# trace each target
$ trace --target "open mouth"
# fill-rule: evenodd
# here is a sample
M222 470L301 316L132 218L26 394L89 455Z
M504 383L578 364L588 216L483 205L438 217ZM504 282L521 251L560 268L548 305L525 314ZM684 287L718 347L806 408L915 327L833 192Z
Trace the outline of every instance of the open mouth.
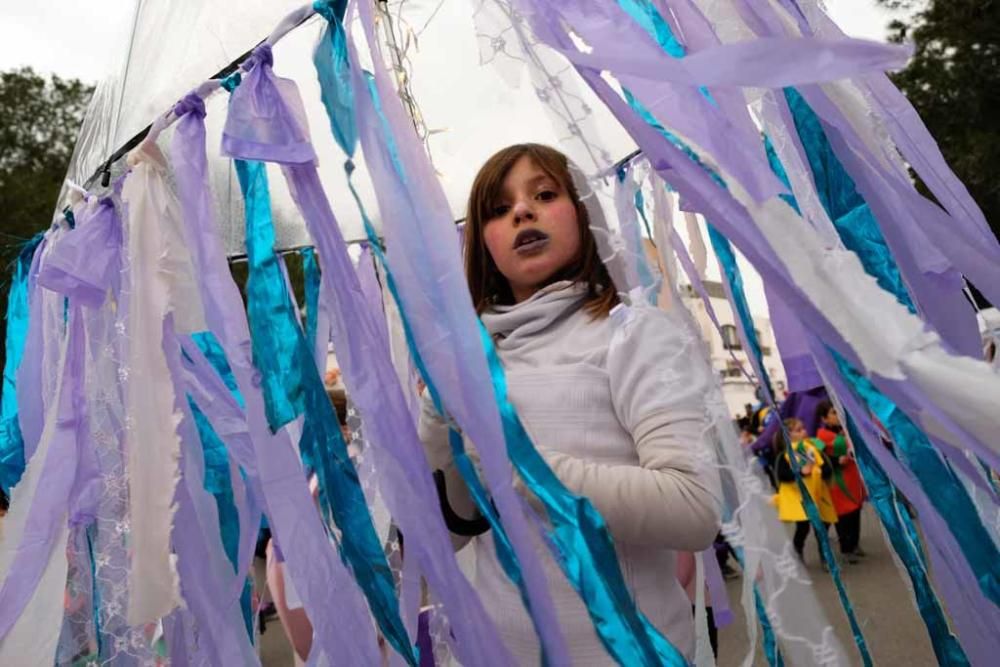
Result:
M513 248L517 253L529 253L543 248L549 242L549 236L543 232L536 229L525 229L516 236Z

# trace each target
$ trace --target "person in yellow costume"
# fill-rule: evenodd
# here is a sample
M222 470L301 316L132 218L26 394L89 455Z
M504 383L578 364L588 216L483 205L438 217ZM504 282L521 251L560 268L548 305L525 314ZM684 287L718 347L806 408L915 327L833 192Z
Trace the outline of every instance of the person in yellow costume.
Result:
M793 545L800 559L804 561L803 549L811 526L803 503L803 499L795 473L797 467L802 481L818 510L826 532L830 524L836 523L837 515L831 496L828 481L832 478L833 466L825 454L823 443L809 438L804 424L800 419L791 418L784 421L785 428L776 433L773 441L778 482L777 506L780 521L796 524ZM785 435L786 431L793 445L789 448ZM820 560L825 562L820 550Z

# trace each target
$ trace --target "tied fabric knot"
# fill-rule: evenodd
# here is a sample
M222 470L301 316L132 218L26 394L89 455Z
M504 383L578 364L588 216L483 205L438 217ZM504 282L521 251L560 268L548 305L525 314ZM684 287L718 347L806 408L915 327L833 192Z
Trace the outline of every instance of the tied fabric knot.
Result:
M262 66L273 67L273 55L271 45L264 43L255 48L247 60L247 70Z
M189 93L174 106L174 112L178 118L188 114L193 114L199 118L206 118L206 110L204 101L201 97L194 93Z

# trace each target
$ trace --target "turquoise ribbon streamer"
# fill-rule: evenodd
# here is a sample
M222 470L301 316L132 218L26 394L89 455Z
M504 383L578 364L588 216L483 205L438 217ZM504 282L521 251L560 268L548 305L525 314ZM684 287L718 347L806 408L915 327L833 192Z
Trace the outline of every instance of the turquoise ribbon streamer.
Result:
M234 375L230 367L224 350L212 332L206 331L195 333L191 335L193 341L223 381L233 397L241 408L245 409L245 402L240 392Z
M920 538L895 488L869 449L854 420L846 414L846 427L851 437L869 496L869 500L878 514L893 547L909 576L919 611L928 631L936 657L941 665L963 667L971 664L956 637L951 633L946 616L931 585L922 553L918 547Z
M313 60L319 79L321 90L321 99L327 112L333 134L338 144L347 155L353 155L358 139L356 125L353 112L355 106L353 89L351 85L346 33L342 23L346 7L346 0L339 0L332 2L318 0L312 4L315 11L326 19L328 24L315 51Z
M761 346L754 325L746 296L741 274L736 261L735 253L729 241L713 225L707 224L710 241L722 267L732 298L732 305L740 321L749 348L748 352L756 362L760 382L766 387L769 395L774 396L773 390L770 379L763 362Z
M883 394L831 347L830 351L843 377L889 432L898 452L926 493L937 511L947 519L946 523L959 544L984 594L995 604L1000 604L1000 554L987 530L983 525L973 502L952 469L946 464L927 437L898 406Z
M775 174L790 193L792 192L791 184L786 171L777 154L770 137L765 134L764 139L765 150L771 170ZM801 211L796 199L793 194L780 194L779 197L788 204L801 216Z
M487 520L493 531L494 545L498 560L505 573L518 589L523 603L534 621L529 598L520 565L512 544L486 489L479 477L471 460L466 452L461 434L454 427L449 429L449 444L457 470L469 489L470 496L481 515ZM349 187L361 215L369 244L376 259L384 269L387 289L399 308L400 318L409 354L426 385L436 410L442 415L446 415L440 395L428 371L415 342L409 321L403 309L393 274L389 267L377 235L351 179L354 168L353 162L348 160L346 167ZM544 654L542 660L543 664L550 664Z
M764 604L758 589L754 587L754 598L756 611L761 623L763 638L763 646L766 658L770 667L783 667L783 660L779 650L778 643L772 627L767 617Z
M855 182L837 158L823 129L819 118L799 92L792 88L784 88L784 95L813 175L814 183L822 205L833 223L846 248L856 253L867 273L875 277L881 287L892 294L913 313L917 313L914 304L871 209L857 189Z
M260 373L267 420L272 432L276 432L304 411L306 402L303 371L295 352L299 330L287 292L285 279L274 248L275 239L271 216L270 199L264 163L254 161L234 160L245 203L247 250L249 273L246 288L249 325L253 333L252 340L253 364Z
M318 323L319 301L321 273L314 248L308 247L300 251L303 265L305 298L306 304L306 341L309 349L314 350L316 345Z
M12 486L17 484L23 474L26 464L24 457L24 443L18 419L16 376L22 359L29 323L29 296L28 291L29 273L34 255L45 234L40 232L24 244L14 262L7 308L7 325L5 341L5 365L3 371L3 386L0 398L0 486L9 498Z
M558 479L533 445L508 397L505 374L492 340L485 328L480 324L481 339L487 356L495 396L499 407L509 457L527 487L543 504L552 526L551 539L559 554L562 569L585 603L602 643L612 656L622 665L685 665L686 661L673 645L638 610L625 585L611 538L604 520L587 498L572 494Z
M220 533L225 553L235 571L238 570L240 531L239 516L232 487L229 457L224 443L212 427L209 421L189 394L187 398L202 447L205 473L202 487L215 499ZM250 582L248 577L241 594L240 601L242 615L249 636L253 639L254 635L253 615Z
M730 288L732 303L742 326L746 340L760 373L760 380L772 395L770 384L763 362L760 348L750 315L740 273L736 264L735 254L728 240L709 223L708 228L713 248L718 256ZM797 457L792 455L791 459L807 515L816 531L824 557L829 566L842 605L848 618L854 639L866 667L872 665L872 659L852 605L849 599L818 511L799 474ZM666 130L638 100L626 90L625 94L626 100L635 111L697 164L706 170L717 183L727 189L727 185L721 177L705 165L698 155L678 137ZM664 29L670 30L661 16L652 31L649 20L639 20L640 24L657 40L664 52L673 57L684 57L683 46L680 50L673 44L677 40L671 36L672 41L661 41L660 36ZM645 15L658 12L647 0L641 0L646 9ZM628 11L627 5L640 0L619 0L619 4Z
M387 287L393 299L400 309L400 317L409 353L426 385L439 414L446 414L438 391L429 374L415 343L409 321L402 307L394 277L385 258L381 243L353 183L352 177L355 166L351 159L356 149L357 139L356 132L338 132L338 128L354 128L354 102L351 90L349 65L342 25L343 7L338 11L329 3L319 1L313 4L329 23L314 58L319 74L324 100L340 100L339 104L325 104L335 136L349 158L345 164L348 185L360 213L370 248L385 272ZM457 470L469 488L470 495L479 511L491 525L498 560L507 576L518 588L523 602L530 613L531 608L520 565L512 545L486 490L465 450L462 436L454 429L450 429L449 442ZM385 117L373 76L365 71L365 81L385 137L394 167L405 183L405 175L394 138ZM344 86L346 92L334 90L334 86ZM543 664L548 664L548 660L542 655Z
M313 355L297 322L274 247L275 240L264 164L258 162L234 160L246 203L247 251L250 272L247 285L248 309L255 365L262 374L262 385L270 426L275 430L305 411L300 451L306 469L315 472L318 478L320 507L327 522L332 518L342 533L338 545L341 555L350 566L382 632L409 664L417 665L416 649L410 642L400 615L392 573L374 527L355 467L350 459L334 409L327 395Z
M85 532L87 544L89 565L91 574L92 614L95 630L95 638L97 646L96 651L97 656L102 657L103 647L103 637L100 610L101 604L100 588L97 583L96 564L93 542L97 526L96 522L92 522L86 528Z

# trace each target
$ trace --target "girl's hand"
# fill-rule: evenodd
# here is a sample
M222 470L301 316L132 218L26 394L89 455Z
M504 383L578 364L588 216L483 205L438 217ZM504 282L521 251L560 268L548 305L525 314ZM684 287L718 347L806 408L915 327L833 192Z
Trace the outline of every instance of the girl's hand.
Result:
M850 461L850 457L846 455L839 457L838 461L841 466L845 465Z
M812 474L813 470L813 464L808 464L803 466L800 470L800 474L803 476L808 476Z

